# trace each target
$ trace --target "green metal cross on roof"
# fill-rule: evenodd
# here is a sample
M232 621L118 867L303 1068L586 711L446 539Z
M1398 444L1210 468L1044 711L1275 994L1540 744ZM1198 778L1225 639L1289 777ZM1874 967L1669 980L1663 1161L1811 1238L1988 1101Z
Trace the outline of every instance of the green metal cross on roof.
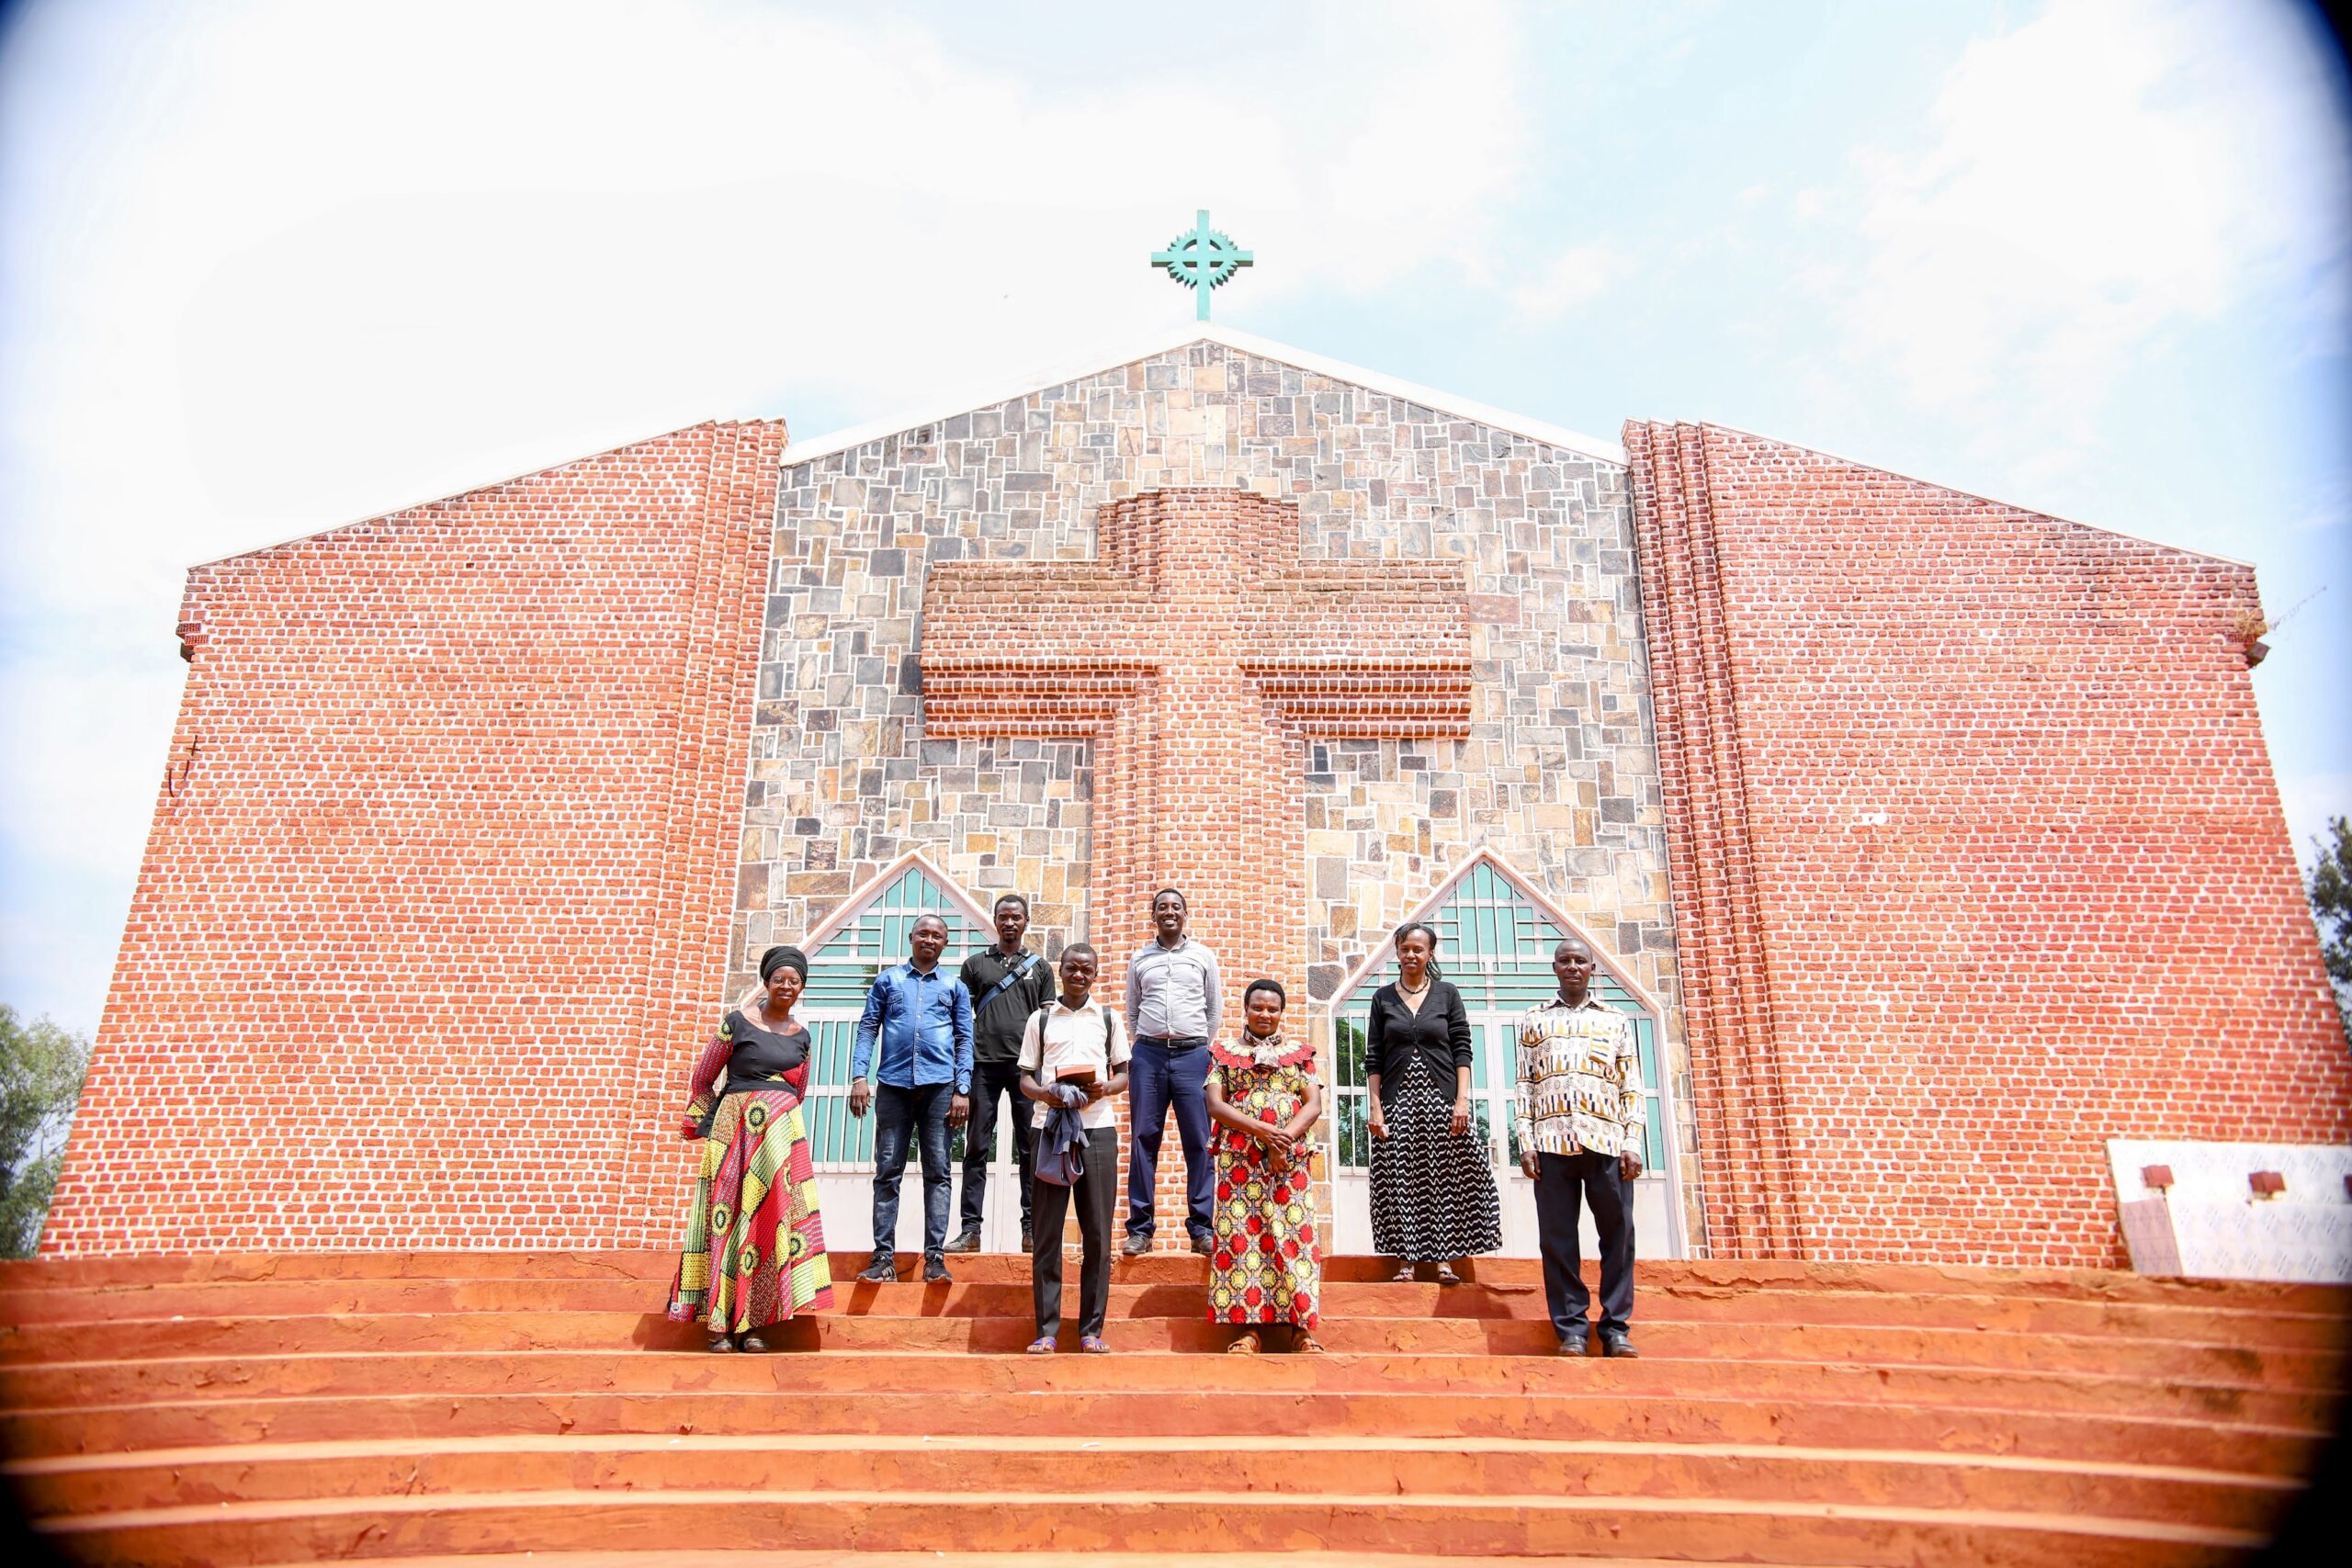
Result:
M1176 235L1165 249L1151 254L1150 264L1166 270L1171 278L1194 290L1197 321L1209 321L1212 290L1227 282L1241 267L1254 265L1253 253L1238 248L1228 237L1210 227L1208 209L1198 209L1195 230Z

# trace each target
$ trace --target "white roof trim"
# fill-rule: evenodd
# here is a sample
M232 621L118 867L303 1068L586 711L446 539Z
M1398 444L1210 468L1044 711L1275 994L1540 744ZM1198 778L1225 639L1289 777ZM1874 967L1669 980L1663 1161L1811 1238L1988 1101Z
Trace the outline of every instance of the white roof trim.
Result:
M1667 1013L1657 998L1630 975L1615 958L1611 950L1490 846L1482 845L1439 883L1397 925L1429 919L1476 866L1487 863L1567 933L1589 945L1610 976L1633 995L1664 1029ZM1324 1008L1334 1013L1392 956L1394 935L1385 937L1345 978Z
M2177 553L2258 571L2256 563L2116 528L2059 515L2047 510L1917 475L1902 473L1883 466L1797 440L1757 431L1718 421L1647 421L1652 423L1692 423L1780 445L1793 446L1876 473L1930 487L2042 518L2057 524L2087 530Z
M942 888L959 911L984 930L993 930L992 915L961 885L919 848L906 851L869 879L856 886L839 907L808 931L797 945L812 959L824 944L865 910L878 896L910 869L920 870Z
M997 405L1204 341L1345 381L1623 468L1629 460L1623 446L1216 324L1194 322L1122 350L1106 350L1077 364L1003 382L908 415L872 421L806 441L790 441L780 463L784 468L795 468L959 414Z

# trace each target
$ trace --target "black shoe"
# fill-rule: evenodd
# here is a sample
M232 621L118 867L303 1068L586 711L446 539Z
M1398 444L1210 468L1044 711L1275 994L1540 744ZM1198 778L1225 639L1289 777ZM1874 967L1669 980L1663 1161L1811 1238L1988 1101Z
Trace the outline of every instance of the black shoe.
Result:
M968 1228L945 1244L944 1250L949 1253L978 1253L981 1249L981 1236L978 1228Z
M1024 1224L1022 1231L1022 1249L1024 1254L1033 1254L1035 1250L1034 1234L1031 1227Z
M1638 1359L1640 1352L1633 1346L1627 1331L1622 1330L1603 1330L1600 1337L1604 1355L1608 1357Z
M870 1260L869 1265L855 1277L860 1280L873 1282L896 1282L898 1277L894 1258L877 1255Z
M1152 1249L1152 1238L1148 1233L1130 1233L1122 1248L1124 1255L1131 1258L1148 1255Z
M1589 1354L1588 1331L1580 1327L1561 1339L1556 1351L1560 1355L1582 1358Z
M953 1279L942 1257L933 1257L926 1259L924 1270L924 1280L926 1284L938 1283L953 1283Z
M1190 1247L1194 1254L1204 1257L1212 1256L1214 1252L1214 1243L1209 1237L1196 1235L1191 1238Z

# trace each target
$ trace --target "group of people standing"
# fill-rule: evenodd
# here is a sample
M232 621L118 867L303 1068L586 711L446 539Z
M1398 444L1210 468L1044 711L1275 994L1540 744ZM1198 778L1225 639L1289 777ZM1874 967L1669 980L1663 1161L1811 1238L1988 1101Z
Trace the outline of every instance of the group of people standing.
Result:
M1192 1249L1210 1258L1209 1318L1236 1328L1228 1350L1255 1354L1276 1326L1297 1353L1316 1353L1322 1265L1308 1137L1326 1107L1310 1040L1283 1032L1287 998L1276 980L1253 979L1242 992L1242 1027L1226 1039L1216 954L1188 934L1184 896L1166 887L1152 898L1153 940L1128 961L1122 1015L1092 999L1100 959L1088 943L1069 943L1053 966L1025 948L1027 901L1008 893L992 911L998 942L944 975L946 921L926 914L911 928L909 958L873 981L857 1027L848 1109L876 1118L872 1257L859 1280L897 1280L898 1206L911 1143L923 1170L925 1281L950 1281L946 1254L979 1250L987 1171L1000 1114L1020 1117L1014 1143L1023 1247L1031 1254L1037 1354L1058 1348L1066 1217L1080 1231L1080 1349L1103 1354L1118 1177L1115 1097L1131 1098L1125 1253L1152 1250L1158 1161L1171 1111L1186 1162L1186 1224ZM681 1135L704 1141L692 1215L668 1310L673 1319L706 1322L711 1350L764 1349L762 1328L832 1304L814 1171L801 1111L812 1052L797 1007L808 964L798 949L778 945L762 955L759 987L728 1014L694 1067ZM1631 1356L1632 1179L1639 1175L1644 1102L1631 1021L1590 995L1595 954L1572 937L1554 955L1560 993L1529 1013L1520 1028L1515 1128L1522 1169L1533 1179L1547 1301L1564 1354L1586 1353L1589 1301L1579 1272L1577 1209L1589 1202L1601 1240L1603 1353ZM1440 975L1435 930L1416 921L1395 933L1397 978L1373 998L1366 1042L1374 1249L1399 1258L1398 1280L1430 1264L1441 1284L1459 1283L1463 1260L1501 1246L1500 1204L1483 1135L1471 1126L1472 1032L1461 994ZM968 1126L960 1228L949 1237L951 1133Z

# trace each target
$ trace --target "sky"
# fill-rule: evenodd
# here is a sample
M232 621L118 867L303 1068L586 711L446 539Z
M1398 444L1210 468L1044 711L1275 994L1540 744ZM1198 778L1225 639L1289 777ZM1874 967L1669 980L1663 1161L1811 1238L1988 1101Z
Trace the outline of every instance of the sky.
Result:
M1075 363L1182 324L1191 299L1145 263L1200 207L1259 260L1216 298L1216 319L1261 336L1603 437L1632 417L1719 421L2066 517L2255 563L2275 632L2254 682L2296 841L2352 807L2352 131L2341 64L2306 12L2268 3L1263 5L1205 12L1088 6L686 5L74 0L6 12L0 62L0 1003L94 1029L113 968L182 684L173 625L188 567L715 417L784 417L804 439Z

